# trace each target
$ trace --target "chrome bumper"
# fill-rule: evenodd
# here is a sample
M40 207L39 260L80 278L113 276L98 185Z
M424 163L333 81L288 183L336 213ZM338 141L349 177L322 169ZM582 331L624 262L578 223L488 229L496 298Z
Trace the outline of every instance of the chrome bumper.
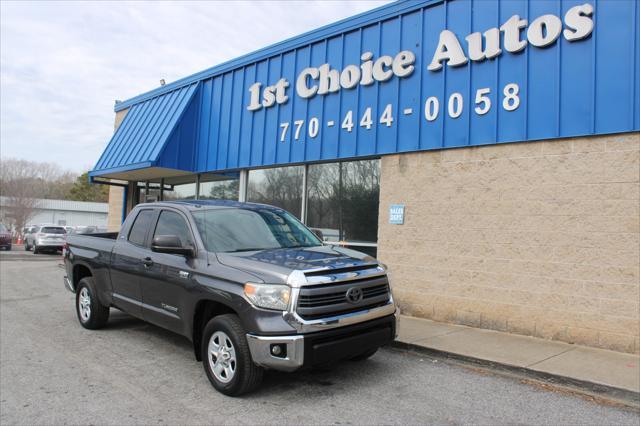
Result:
M75 293L75 288L74 290L73 285L67 276L64 276L64 284L67 289L73 293Z
M325 330L359 323L382 317L396 313L396 306L391 295L389 301L386 305L378 307L346 314L312 320L306 320L302 318L294 310L283 313L283 319L301 333L306 333ZM297 295L294 295L294 296L297 301Z
M282 371L293 371L302 367L305 361L304 356L305 351L304 334L285 336L259 336L251 334L246 334L247 339L252 358L255 364L264 367ZM389 303L384 306L343 315L308 321L302 319L297 314L288 312L284 313L285 319L301 333L307 333L333 329L346 326L353 325L388 316L393 314L397 318L399 312L391 298ZM286 357L281 357L271 354L271 349L274 344L286 345ZM394 338L397 338L397 329Z
M255 364L265 367L283 371L293 371L301 367L304 362L304 340L303 336L258 336L247 333L247 338L252 358ZM286 345L286 357L279 357L271 354L271 347L275 344Z
M62 240L36 240L36 245L40 247L63 247L66 241Z

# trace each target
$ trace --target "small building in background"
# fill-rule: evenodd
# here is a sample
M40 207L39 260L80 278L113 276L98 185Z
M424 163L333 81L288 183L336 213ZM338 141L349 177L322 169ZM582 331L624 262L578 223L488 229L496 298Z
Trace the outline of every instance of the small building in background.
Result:
M27 225L36 224L51 224L63 226L91 226L106 227L107 223L108 207L108 203L88 202L61 200L38 199L34 205L34 212L28 221ZM7 197L0 197L0 222L9 227L13 224L13 220L11 216L11 200Z

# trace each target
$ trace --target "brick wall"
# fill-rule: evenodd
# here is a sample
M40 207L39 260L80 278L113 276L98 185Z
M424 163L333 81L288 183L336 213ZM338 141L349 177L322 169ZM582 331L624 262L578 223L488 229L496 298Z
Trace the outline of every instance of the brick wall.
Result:
M640 352L640 233L640 133L605 136L508 144L386 156L382 160L378 257L391 269L395 296L404 314L628 352ZM404 225L389 225L389 204L406 204Z
M109 198L108 202L109 206L107 223L109 231L119 231L122 221L123 198L124 194L124 188L115 186L110 186L109 193ZM114 127L114 132L116 131L124 119L129 110L125 109L116 113Z

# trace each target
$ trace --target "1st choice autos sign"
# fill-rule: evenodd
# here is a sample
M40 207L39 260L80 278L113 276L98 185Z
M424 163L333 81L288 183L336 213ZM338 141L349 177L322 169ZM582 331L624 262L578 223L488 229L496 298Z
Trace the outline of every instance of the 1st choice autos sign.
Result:
M433 54L425 63L427 72L440 74L445 66L455 68L469 66L470 62L482 62L504 55L516 54L526 49L546 49L556 44L561 37L570 42L578 42L590 36L594 29L593 15L595 7L588 3L572 7L562 16L546 14L537 17L530 22L514 14L500 26L469 34L458 34L447 29L441 31ZM248 111L255 112L289 102L293 92L300 98L305 100L355 89L360 86L370 86L409 77L416 71L416 52L407 49L397 52L394 56L384 55L377 57L370 51L362 52L359 64L349 64L338 70L328 62L316 67L305 67L292 82L283 77L266 84L259 81L249 85ZM515 111L522 103L522 93L519 81L505 81L498 87L479 87L473 93L451 92L444 100L442 96L428 96L422 100L422 119L432 123L443 113L453 119L460 117L467 108L479 116L485 115L493 108L501 108L507 111ZM357 125L367 130L376 125L393 127L397 114L410 115L414 113L413 109L398 105L394 112L393 103L379 107L377 116L373 116L376 106L366 104L357 117L353 109L344 110L338 120L328 119L323 122L321 117L308 116L279 121L278 141L317 138L323 126L330 127L339 126L343 132L352 132Z

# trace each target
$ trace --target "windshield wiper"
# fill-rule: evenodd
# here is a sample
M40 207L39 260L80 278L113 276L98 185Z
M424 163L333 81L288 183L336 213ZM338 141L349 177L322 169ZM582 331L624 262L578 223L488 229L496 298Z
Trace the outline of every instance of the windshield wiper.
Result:
M233 250L226 253L230 253L241 252L252 251L258 251L267 249L263 247L262 247L260 248L244 248Z

